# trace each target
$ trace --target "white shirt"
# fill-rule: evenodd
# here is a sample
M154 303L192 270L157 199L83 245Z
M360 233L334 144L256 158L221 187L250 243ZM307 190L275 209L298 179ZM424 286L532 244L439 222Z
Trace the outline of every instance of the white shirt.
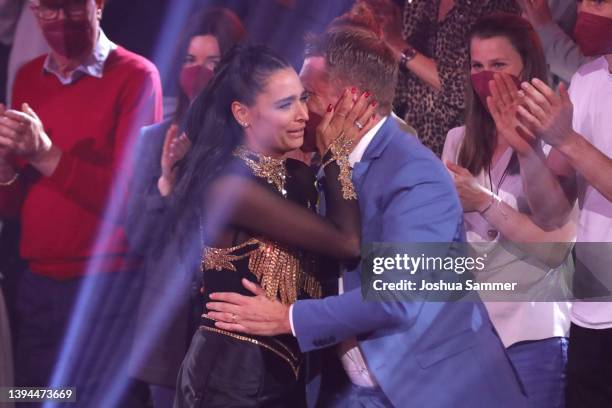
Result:
M569 256L556 268L549 267L503 238L495 228L478 212L464 213L465 228L468 242L477 244L473 246L480 253L487 253L487 268L474 276L478 282L518 282L517 293L525 294L523 298L541 300L543 296L553 299L561 299L569 296L567 287L564 280L572 271L572 264ZM570 323L570 302L538 302L513 300L510 293L508 301L489 301L483 300L492 321L505 347L521 341L546 339L552 337L567 337ZM507 170L513 151L508 148L491 170L492 187L487 173L483 171L476 177L478 183L494 191L509 206L523 213L530 213L523 187L520 174L509 174ZM446 139L442 156L442 161L456 163L465 134L465 127L450 129ZM568 243L576 237L567 237Z
M569 93L574 107L573 118L573 129L580 134L594 146L608 157L612 157L612 73L605 57L601 57L582 66L573 77ZM578 200L580 211L576 252L577 258L588 266L592 273L610 289L612 256L612 204L582 177L578 174ZM579 326L595 329L612 328L612 302L574 302L572 309L572 321ZM580 245L584 242L608 243L608 250L601 250L601 243L598 251L595 246ZM590 250L597 251L594 257Z
M366 363L357 341L356 338L350 338L339 344L338 350L342 364L348 376L352 383L358 386L371 388L376 387L376 381L369 371ZM388 115L379 120L380 121L362 137L349 156L349 162L352 168L355 163L361 161L362 157L375 136L388 118ZM293 320L293 305L291 305L289 312L290 323L292 334L296 336ZM343 284L343 277L339 276L339 294L344 293Z

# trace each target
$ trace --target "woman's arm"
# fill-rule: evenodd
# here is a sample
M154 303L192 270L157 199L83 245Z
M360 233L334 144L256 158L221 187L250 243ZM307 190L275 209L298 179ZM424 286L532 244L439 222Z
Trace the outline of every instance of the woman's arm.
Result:
M465 212L477 211L509 241L513 242L523 250L551 267L557 267L564 261L572 247L576 231L576 224L571 220L561 227L547 232L534 223L528 215L520 212L504 202L500 198L478 183L468 170L451 163L446 164L453 174L458 192ZM540 243L548 245L532 245Z

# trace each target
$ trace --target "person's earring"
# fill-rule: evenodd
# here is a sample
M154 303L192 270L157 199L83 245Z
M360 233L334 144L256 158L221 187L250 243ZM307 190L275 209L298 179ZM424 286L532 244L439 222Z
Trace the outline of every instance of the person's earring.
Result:
M251 125L247 122L243 122L241 123L240 123L243 128L246 128L250 126Z

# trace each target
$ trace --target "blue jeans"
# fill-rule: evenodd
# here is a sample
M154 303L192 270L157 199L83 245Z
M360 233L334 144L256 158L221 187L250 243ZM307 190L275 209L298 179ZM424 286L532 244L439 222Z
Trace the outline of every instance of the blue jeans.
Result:
M508 355L515 368L528 396L528 408L564 408L564 391L566 379L567 351L568 342L567 338L555 337L541 340L520 342L510 346L507 350Z

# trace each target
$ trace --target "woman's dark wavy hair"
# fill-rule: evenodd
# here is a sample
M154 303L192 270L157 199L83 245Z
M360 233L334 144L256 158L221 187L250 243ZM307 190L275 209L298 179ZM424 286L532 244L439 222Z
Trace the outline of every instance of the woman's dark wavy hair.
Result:
M471 42L473 38L486 39L497 37L505 37L520 55L523 63L523 69L518 78L522 81L529 81L535 77L547 83L548 71L543 48L538 35L531 24L526 20L517 15L506 13L496 13L478 20L472 28L468 36L471 51ZM491 162L496 144L494 121L486 108L480 101L473 88L470 77L470 67L468 64L466 83L466 123L465 137L459 152L458 164L468 169L473 175L477 175L482 169L487 169ZM517 162L513 157L510 172L514 173L518 171Z
M232 151L243 142L244 131L235 119L231 110L231 104L236 101L252 107L258 94L263 91L270 76L279 70L291 68L291 65L266 46L252 45L237 45L224 56L215 70L215 74L203 92L196 97L187 114L186 134L194 143L182 161L178 163L178 176L176 186L171 196L167 221L166 236L172 239L194 236L190 228L199 225L199 215L206 189L232 159Z
M227 52L236 44L246 39L247 33L240 19L234 12L229 9L218 7L212 7L194 15L189 20L186 29L183 33L180 40L179 45L175 51L175 56L174 60L181 65L188 50L190 42L194 37L199 36L210 35L216 38L218 42L221 55L223 55ZM176 123L181 123L188 109L190 101L181 89L177 75L175 86L178 94L178 105L172 120Z

